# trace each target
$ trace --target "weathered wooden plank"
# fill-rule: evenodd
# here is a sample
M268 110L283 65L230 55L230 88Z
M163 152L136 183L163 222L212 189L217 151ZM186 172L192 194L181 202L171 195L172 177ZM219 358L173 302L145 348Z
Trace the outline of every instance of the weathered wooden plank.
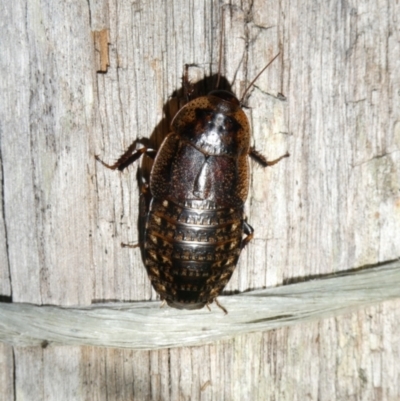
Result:
M90 242L91 224L90 200L92 196L90 182L84 178L88 173L89 139L93 131L94 71L87 67L92 64L93 47L88 20L87 4L80 3L51 2L13 3L3 2L5 20L16 22L9 25L8 35L3 42L5 47L3 60L7 74L7 90L2 109L3 117L2 151L4 183L4 208L6 219L9 263L12 280L12 300L38 303L71 304L89 304L92 298Z
M15 352L16 367L15 372L15 399L46 400L62 399L67 400L81 400L82 386L82 380L81 365L82 363L80 347L69 347L66 350L61 347L47 348L38 347L24 348L23 349L16 347Z
M5 223L4 218L5 214L4 213L3 191L0 191L0 296L9 298L11 295L11 286L10 279L9 264L7 252L7 240ZM2 163L1 152L0 154L0 182L3 183L2 170Z
M399 351L398 334L395 330L375 331L373 327L383 323L378 317L383 313L397 312L387 303L379 307L371 307L362 312L349 315L345 320L327 319L317 323L310 323L263 333L255 333L237 337L234 341L221 342L201 347L179 348L152 352L81 347L81 355L75 349L61 361L55 356L65 347L50 347L41 351L44 355L22 354L25 365L30 374L21 385L20 394L38 395L37 399L52 399L49 395L59 388L58 398L68 399L119 400L129 399L162 400L190 399L195 400L292 399L304 398L325 400L342 399L371 399L394 400L399 397L399 389L390 373L381 376L383 363L395 367ZM56 370L55 377L43 376L42 360L54 361ZM335 333L336 342L330 336L321 336L321 330ZM56 384L62 376L64 384ZM364 315L371 316L367 321ZM71 389L75 390L71 396Z
M122 175L101 169L93 160L95 152L110 161L137 137L152 137L157 144L168 129L168 120L177 104L170 97L179 86L184 63L196 63L190 70L193 79L216 71L222 3L180 0L159 2L104 1L66 2L44 0L32 2L0 2L3 23L0 64L3 74L0 103L3 213L7 268L1 262L2 294L20 302L87 305L95 301L155 300L137 251L120 249L120 242L137 241L137 200L136 165ZM396 19L400 6L392 2L318 2L299 1L267 2L231 1L225 19L224 73L239 94L279 47L281 58L259 79L248 100L255 145L271 158L289 149L291 158L266 171L252 164L253 176L248 208L249 222L255 226L255 239L243 254L228 291L253 289L368 264L400 257L399 172L400 122L398 99L400 84L398 61L400 42ZM121 351L78 348L18 349L15 353L16 398L28 394L30 399L96 399L281 399L337 399L390 400L399 398L398 303L389 302L347 316L264 333L250 334L228 342L171 351ZM91 31L110 29L110 66L106 74L96 76Z
M0 343L0 394L3 399L8 400L14 400L14 362L13 347L6 344Z

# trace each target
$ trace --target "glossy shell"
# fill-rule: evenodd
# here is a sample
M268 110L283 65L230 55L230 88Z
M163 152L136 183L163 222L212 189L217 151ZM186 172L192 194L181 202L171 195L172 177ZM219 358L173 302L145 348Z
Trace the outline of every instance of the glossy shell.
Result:
M145 265L154 288L170 306L183 309L197 309L213 302L230 279L238 260L243 243L244 227L243 205L247 197L249 176L248 161L250 142L249 123L236 98L232 94L217 96L212 95L200 97L190 102L179 111L172 123L172 132L166 137L157 154L152 170L150 180L151 201L146 220L143 251Z

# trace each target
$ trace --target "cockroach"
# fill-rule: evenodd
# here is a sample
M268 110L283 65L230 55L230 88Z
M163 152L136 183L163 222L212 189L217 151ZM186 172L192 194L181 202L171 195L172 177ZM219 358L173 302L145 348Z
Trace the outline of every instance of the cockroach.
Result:
M216 89L206 95L192 99L178 111L171 124L171 131L166 137L158 150L145 147L138 149L130 148L112 166L95 157L107 168L122 170L145 154L155 159L151 170L149 183L142 184L142 193L148 200L141 213L145 218L143 240L140 244L145 267L153 287L160 296L169 306L180 309L200 309L214 302L226 313L225 308L218 303L217 298L230 279L238 261L241 251L253 237L253 228L247 223L244 213L244 204L248 195L249 181L249 156L265 167L273 165L290 154L288 153L270 162L250 145L250 129L249 122L242 108L242 101L248 90L263 71L278 57L279 52L263 69L247 88L240 101L232 92ZM183 87L190 87L186 68Z

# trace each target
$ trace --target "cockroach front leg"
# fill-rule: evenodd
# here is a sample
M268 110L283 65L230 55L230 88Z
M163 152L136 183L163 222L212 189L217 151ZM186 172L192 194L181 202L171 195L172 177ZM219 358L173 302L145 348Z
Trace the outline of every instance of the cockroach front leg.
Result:
M270 161L267 160L266 157L259 152L253 147L252 147L249 154L251 158L252 158L264 167L266 167L274 165L284 158L291 156L288 152L282 156L274 160Z
M119 169L117 170L122 171L131 164L140 158L144 154L148 155L149 157L154 158L157 153L155 149L144 147L136 149L136 143L133 143L127 150L124 154L121 155L117 161L113 164L108 164L101 160L98 155L95 155L96 160L103 164L107 168L114 170Z

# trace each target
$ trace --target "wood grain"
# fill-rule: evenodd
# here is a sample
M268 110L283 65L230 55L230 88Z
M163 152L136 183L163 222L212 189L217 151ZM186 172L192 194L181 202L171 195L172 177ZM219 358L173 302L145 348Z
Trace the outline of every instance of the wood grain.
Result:
M396 2L353 0L347 2L271 1L232 1L224 7L222 1L169 0L163 1L10 1L0 0L2 20L0 107L1 212L0 221L0 295L7 300L43 305L88 306L95 302L156 300L156 295L151 288L137 250L120 248L120 242L137 242L138 193L135 166L122 174L106 170L94 160L95 153L110 162L137 138L150 138L157 145L165 134L177 104L174 94L181 86L182 67L188 62L193 82L217 71L221 10L225 10L223 73L239 96L254 76L280 50L282 55L259 79L247 99L255 146L271 159L288 150L292 157L265 171L252 163L252 184L247 208L248 220L255 228L255 239L241 256L240 263L226 290L241 291L279 285L293 279L302 280L359 266L392 260L400 257L400 70L398 64L400 51L399 6ZM270 331L252 333L204 346L148 351L48 346L25 348L0 346L1 395L3 399L131 400L394 400L399 399L399 301L389 301L347 315ZM107 73L98 74L92 32L109 29L109 65Z

